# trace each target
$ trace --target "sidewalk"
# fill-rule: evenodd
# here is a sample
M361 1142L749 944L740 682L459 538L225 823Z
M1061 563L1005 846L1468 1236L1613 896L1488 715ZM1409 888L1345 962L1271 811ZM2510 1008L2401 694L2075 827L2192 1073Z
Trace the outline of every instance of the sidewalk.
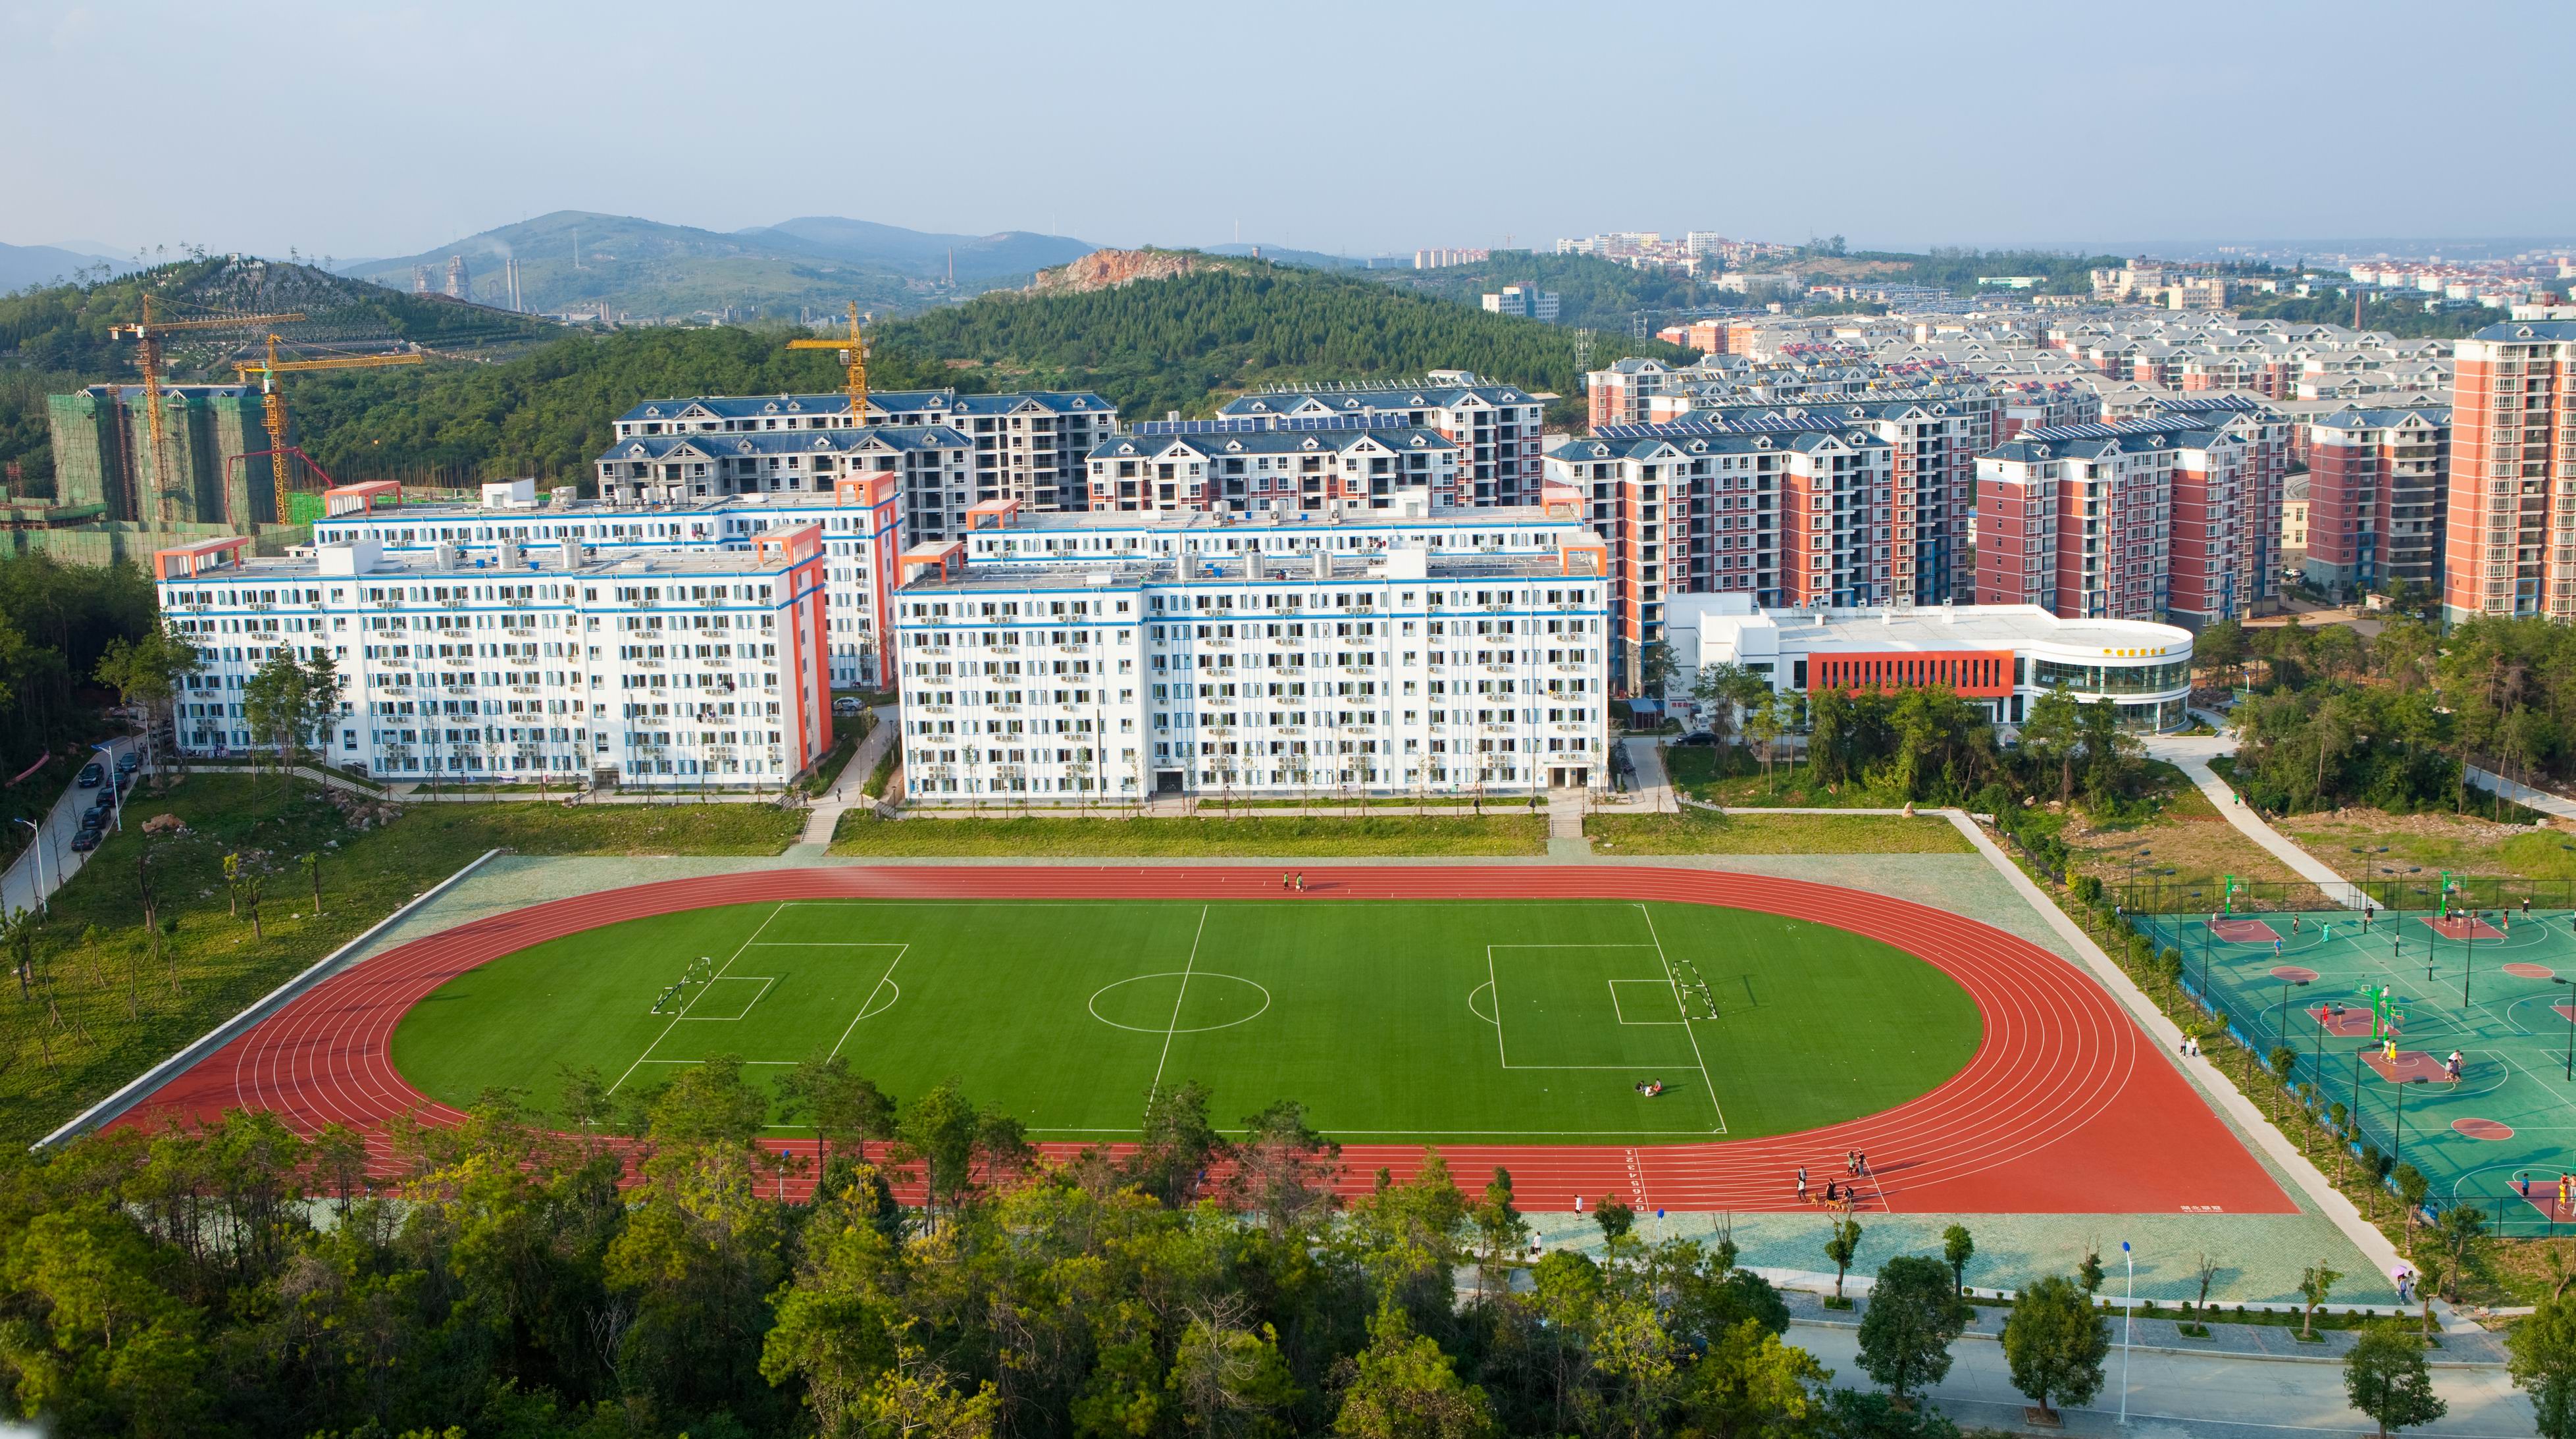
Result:
M841 817L853 804L868 803L863 789L878 760L884 755L900 728L898 713L892 705L875 709L876 722L841 772L833 789L813 801L799 844L828 847Z
M2465 768L2468 782L2531 810L2562 820L2576 822L2576 802L2551 793L2533 788L2473 765Z
M2269 825L2259 815L2238 800L2232 787L2209 767L2208 759L2234 752L2233 738L2221 737L2173 737L2148 741L2148 756L2174 764L2194 783L2232 826L2279 859L2295 873L2319 886L2328 896L2350 908L2359 909L2366 903L2363 893L2330 866Z

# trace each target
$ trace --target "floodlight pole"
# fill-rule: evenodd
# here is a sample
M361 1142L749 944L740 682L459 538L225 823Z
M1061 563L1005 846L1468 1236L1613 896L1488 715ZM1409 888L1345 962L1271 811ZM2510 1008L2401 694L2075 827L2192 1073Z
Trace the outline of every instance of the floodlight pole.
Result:
M2123 1385L2118 1423L2127 1424L2129 1377L2129 1357L2132 1345L2134 1316L2134 1255L2130 1241L2123 1240L2122 1247L2127 1273L2122 1347L2123 1361L2122 1371Z

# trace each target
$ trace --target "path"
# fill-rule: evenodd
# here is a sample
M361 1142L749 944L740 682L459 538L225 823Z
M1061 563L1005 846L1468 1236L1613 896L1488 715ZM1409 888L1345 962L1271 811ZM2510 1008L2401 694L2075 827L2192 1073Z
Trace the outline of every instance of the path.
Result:
M2168 1436L2178 1439L2250 1439L2287 1429L2324 1434L2374 1434L2375 1426L2348 1405L2341 1365L2136 1350L2127 1356L2128 1427L2119 1428L2123 1361L2115 1338L2102 1393L2085 1409L2063 1409L2066 1435ZM2451 1406L2444 1421L2406 1432L2457 1439L2531 1435L2535 1422L2531 1405L2500 1369L2435 1369L2434 1388ZM1964 1338L1950 1349L1955 1361L1947 1378L1929 1391L1939 1408L1955 1422L2018 1430L2026 1400L2013 1388L2000 1343ZM1788 1339L1835 1371L1838 1384L1869 1387L1858 1362L1855 1328L1794 1321Z
M2240 802L2231 786L2210 768L2209 759L2234 752L2235 740L2223 735L2160 737L2146 741L2147 756L2173 764L2193 782L2228 822L2303 878L2315 883L2331 898L2350 908L2362 908L2364 894L2334 869L2264 821L2255 811Z
M844 813L853 803L868 803L863 789L875 766L900 730L899 712L892 705L875 709L876 722L840 773L833 789L813 801L799 843L828 846Z
M1635 771L1634 799L1642 802L1647 812L1664 813L1675 812L1674 793L1664 761L1662 744L1657 738L1629 738L1622 742Z
M22 909L36 909L73 874L79 873L92 855L73 851L70 844L78 833L80 818L100 789L80 789L76 774L46 815L37 839L0 878L0 916ZM140 742L131 738L120 738L108 743L109 757L98 761L112 771L114 759ZM127 794L126 802L134 800L134 793ZM140 824L139 815L131 821Z
M2539 813L2570 822L2576 822L2576 802L2555 794L2533 788L2476 766L2468 766L2465 773L2469 783L2488 790L2507 800Z

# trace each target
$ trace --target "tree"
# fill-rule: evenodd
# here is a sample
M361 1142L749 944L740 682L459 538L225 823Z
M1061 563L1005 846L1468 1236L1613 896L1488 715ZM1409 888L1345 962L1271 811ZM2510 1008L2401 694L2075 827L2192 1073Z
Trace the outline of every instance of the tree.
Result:
M1171 1207L1180 1207L1195 1198L1207 1167L1227 1154L1228 1146L1210 1124L1207 1111L1209 1090L1195 1080L1170 1088L1158 1088L1147 1095L1139 1148L1130 1164L1139 1186Z
M2296 1070L2299 1054L2294 1048L2283 1045L2274 1047L2268 1057L2268 1066L2280 1088L2281 1095L2286 1096ZM2275 1112L2276 1120L2283 1117L2280 1100L2276 1097Z
M1595 1209L1595 1220L1605 1239L1618 1240L1628 1235L1633 1228L1636 1217L1634 1210L1615 1195L1605 1195Z
M2444 1296L2455 1303L2458 1297L2457 1286L2485 1233L2486 1215L2475 1204L2454 1204L2440 1212L2433 1227L2435 1239L2447 1258L2450 1282Z
M1489 1284L1505 1278L1507 1259L1528 1242L1531 1230L1515 1206L1512 1180L1508 1171L1498 1165L1478 1202L1470 1211L1469 1221L1476 1231L1478 1246L1478 1305L1486 1303Z
M1385 1303L1369 1325L1370 1345L1355 1358L1353 1375L1333 1424L1333 1432L1356 1439L1480 1439L1496 1432L1492 1411L1483 1389L1461 1382L1450 1359L1431 1338L1414 1333L1401 1308Z
M1672 674L1673 660L1669 644L1660 641L1643 644L1639 651L1638 697L1658 701L1663 699Z
M1748 709L1741 726L1746 738L1755 744L1763 765L1766 790L1770 788L1777 742L1793 727L1790 696L1775 693Z
M2576 1439L2576 1303L2557 1293L2535 1308L2533 1313L2507 1331L2508 1369L2516 1386L2528 1392L2535 1412L2537 1432L2545 1439Z
M118 637L106 641L93 672L98 681L115 689L125 704L144 709L149 716L167 719L176 730L175 699L188 677L203 669L204 655L165 624L145 632L130 644Z
M1943 1258L1952 1270L1954 1291L1964 1289L1964 1269L1975 1253L1975 1244L1969 1231L1962 1225L1953 1224L1945 1229L1943 1236Z
M2447 1403L2435 1395L2422 1344L2391 1321L2368 1325L2345 1360L2345 1380L2348 1397L2354 1408L2378 1423L2381 1439L2391 1431L2435 1422L2447 1414Z
M299 858L309 880L314 901L314 917L323 918L323 907L320 868L320 856L318 851L308 851Z
M2418 1215L2429 1191L2429 1180L2413 1165L2400 1163L2393 1168L2393 1179L2405 1207L2405 1230L2411 1236Z
M2105 1272L2098 1250L2088 1243L2077 1270L2077 1278L2087 1296L2097 1294L2105 1280Z
M2245 633L2241 624L2234 620L2222 620L2204 627L2195 637L2193 647L2195 664L2220 676L2222 684L2232 682L2234 669L2246 658Z
M2019 731L2023 747L2036 764L2058 769L2058 799L2062 802L2072 799L2082 728L2081 707L2062 683L2032 701Z
M1844 1280L1856 1255L1864 1231L1855 1219L1845 1218L1835 1223L1823 1248L1827 1258L1837 1266L1835 1299L1838 1303L1844 1299Z
M1817 1392L1832 1376L1809 1352L1787 1344L1756 1321L1747 1318L1718 1334L1680 1379L1676 1399L1689 1427L1681 1431L1714 1436L1763 1436L1767 1439L1792 1439L1814 1433L1824 1409Z
M2079 1406L2090 1402L2104 1383L2104 1366L2110 1347L2109 1327L2087 1293L2067 1277L2051 1275L2022 1289L2004 1324L2002 1343L2014 1386L2047 1415L2055 1416L2054 1400Z
M1723 743L1735 729L1738 709L1745 711L1749 720L1752 711L1767 704L1772 696L1771 686L1765 677L1733 662L1704 665L1693 679L1691 694L1706 707L1709 718L1708 727L1712 735Z
M893 1138L895 1105L873 1082L850 1071L846 1056L820 1049L789 1069L778 1085L782 1119L809 1118L817 1134L818 1163L828 1167L835 1142L852 1143L861 1162L865 1162L867 1140Z
M1953 1363L1948 1347L1974 1320L1974 1309L1959 1295L1952 1271L1944 1261L1920 1256L1898 1256L1889 1260L1880 1270L1857 1332L1860 1366L1902 1402L1916 1385L1940 1382Z
M2297 1290L2303 1300L2302 1321L2302 1337L2312 1337L2313 1320L2316 1310L2327 1301L2334 1283L2345 1276L2321 1263L2305 1269Z
M1302 1105L1284 1099L1242 1120L1247 1133L1235 1146L1235 1184L1238 1194L1263 1216L1273 1236L1283 1236L1310 1213L1329 1209L1335 1200L1329 1183L1338 1171L1339 1146L1313 1129L1307 1122Z

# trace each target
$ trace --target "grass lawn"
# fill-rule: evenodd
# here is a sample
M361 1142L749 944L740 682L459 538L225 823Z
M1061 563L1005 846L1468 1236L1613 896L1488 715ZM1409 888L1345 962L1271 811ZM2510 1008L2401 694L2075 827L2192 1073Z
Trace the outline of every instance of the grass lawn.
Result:
M1543 815L1356 818L1340 817L1141 818L1137 819L1034 816L886 821L865 810L844 813L830 849L832 854L894 857L987 856L1068 857L1197 856L1311 857L1544 855L1547 824Z
M320 958L484 852L499 846L534 854L777 854L796 838L802 816L763 805L564 807L513 803L424 805L405 810L389 824L360 831L304 783L290 799L278 779L195 774L163 796L137 789L124 834L111 834L86 868L56 895L36 942L39 973L50 1005L0 1001L0 1142L28 1143ZM221 868L226 853L243 854L248 869L265 872L258 928L231 912ZM137 860L147 844L162 921L176 924L155 963L139 903ZM140 824L162 812L177 815L191 830L186 836L145 838ZM317 918L299 855L320 853L324 916Z
M2524 825L2502 824L2476 816L2438 812L2398 815L2371 809L2347 809L2288 816L2275 824L2341 873L2378 882L2396 875L2431 875L2443 872L2561 880L2576 879L2576 840L2560 830L2533 831Z
M2070 814L2061 835L2071 850L2070 876L2089 873L2108 885L2145 884L2163 870L2166 883L2198 887L2220 875L2232 875L2241 880L2288 881L2298 878L2283 862L2235 828L2178 768L2160 761L2147 762L2155 783L2151 811L2142 816L2096 820L2080 811Z
M542 1106L560 1092L563 1067L594 1068L622 1092L663 1082L680 1067L729 1054L772 1081L797 1059L832 1051L900 1098L954 1077L974 1100L1006 1108L1041 1138L1130 1137L1154 1088L1201 1081L1222 1124L1286 1097L1306 1103L1317 1126L1347 1140L1475 1139L1655 1143L1790 1132L1882 1110L1928 1090L1965 1066L1982 1034L1974 1003L1945 975L1895 948L1827 926L1711 906L1617 902L834 902L731 905L610 925L508 955L444 985L401 1022L392 1041L396 1066L432 1096L464 1103L489 1086L523 1087ZM698 955L714 974L654 1008ZM1635 1091L1649 1077L1667 1086L1652 1099Z
M1662 751L1668 774L1678 790L1692 798L1733 808L1773 806L1799 808L1888 808L1886 800L1856 785L1828 787L1811 783L1812 770L1786 756L1774 762L1767 778L1756 754L1742 745L1720 746L1666 746Z
M1974 847L1945 818L1884 815L1794 815L1751 813L1718 814L1702 809L1686 809L1678 814L1639 815L1597 814L1586 817L1585 830L1603 853L1661 854L1945 853L1971 853Z

